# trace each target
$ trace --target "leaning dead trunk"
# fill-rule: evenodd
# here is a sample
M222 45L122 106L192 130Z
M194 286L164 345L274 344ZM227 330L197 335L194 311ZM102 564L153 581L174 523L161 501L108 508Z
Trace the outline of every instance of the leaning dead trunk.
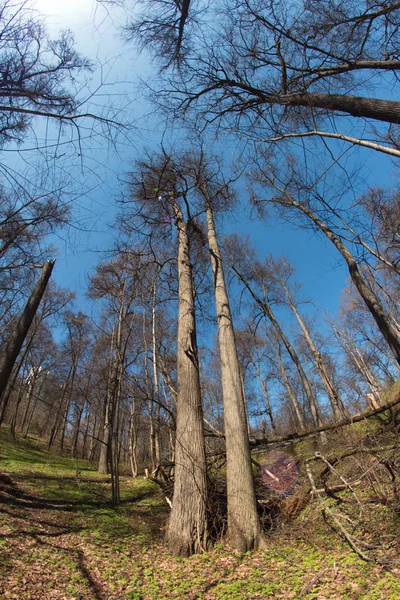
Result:
M379 299L365 281L362 275L355 259L349 250L332 230L318 217L307 207L299 203L292 198L287 201L281 201L277 200L280 204L292 206L303 212L325 235L335 246L345 260L352 280L385 339L392 351L399 365L400 365L400 336L398 330L392 326L390 317L385 311Z
M42 268L42 272L26 305L9 339L5 349L0 359L0 395L4 393L6 387L14 365L38 308L44 294L56 260L50 260Z
M206 514L207 492L206 465L203 424L203 416L196 335L193 280L187 226L179 207L173 199L178 235L178 267L179 287L177 366L177 385L175 455L175 473L173 502L167 529L167 539L169 548L173 555L187 556L206 548L208 535Z
M214 221L210 203L207 202L208 241L210 250L213 274L221 364L226 451L227 492L228 514L228 528L227 535L230 545L238 551L244 552L265 544L257 512L256 498L255 494L248 434L246 409L231 313L223 271L222 261L215 229Z

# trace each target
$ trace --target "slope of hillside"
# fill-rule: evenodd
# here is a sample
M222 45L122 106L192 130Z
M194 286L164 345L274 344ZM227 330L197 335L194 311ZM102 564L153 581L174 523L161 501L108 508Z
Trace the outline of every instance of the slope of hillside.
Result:
M316 497L305 503L305 507L294 519L289 509L294 497L279 500L271 491L270 498L281 504L281 512L269 534L269 551L243 554L233 552L220 543L210 552L184 559L171 559L163 544L163 531L169 509L155 485L144 479L121 478L122 502L118 509L110 506L110 480L97 474L93 465L48 453L37 440L12 440L6 430L0 430L0 598L21 600L127 600L175 598L219 600L235 600L263 598L321 600L397 600L400 596L398 540L399 523L398 505L390 493L389 481L376 474L374 489L369 486L357 486L359 505L350 491L340 492L340 499L325 496L325 508ZM356 539L358 544L374 561L362 561L336 529L328 510L333 511ZM307 485L304 473L296 496L304 495ZM316 480L316 468L312 465L311 470ZM304 446L301 453L310 453Z

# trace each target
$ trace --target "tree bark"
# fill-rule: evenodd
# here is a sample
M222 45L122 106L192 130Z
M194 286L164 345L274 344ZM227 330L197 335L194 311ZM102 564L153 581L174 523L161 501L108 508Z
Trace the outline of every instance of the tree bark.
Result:
M316 108L336 112L343 112L354 117L365 118L396 124L400 124L400 101L339 94L329 94L308 92L288 94L271 94L251 85L246 82L230 79L221 79L206 89L202 90L202 96L207 92L211 92L217 88L225 90L225 94L231 92L236 100L241 91L246 96L247 102L243 101L243 111L247 103L248 108L255 107L259 109L263 105L276 105L290 107Z
M130 406L129 436L129 457L131 469L132 476L133 478L137 477L138 473L137 448L137 429L135 403L135 399L133 394L132 396Z
M181 211L174 198L172 198L178 232L178 275L179 279L178 290L179 296L178 319L177 370L177 409L175 455L175 473L173 502L167 529L167 539L169 548L173 555L187 556L205 549L208 541L207 519L206 515L207 495L206 460L204 440L202 400L201 395L195 321L194 290L187 225Z
M31 324L44 294L56 260L46 262L42 268L42 272L26 305L17 323L15 328L11 334L4 351L0 359L0 395L4 393L8 381L14 365L25 339Z
M371 118L372 119L396 124L400 123L400 102L396 101L347 95L335 94L306 93L302 94L294 94L282 95L265 101L285 106L299 106L322 109L347 113L355 117Z
M208 239L213 273L221 365L226 450L228 521L227 537L231 546L242 553L265 544L257 512L256 498L255 494L250 452L246 410L232 318L223 270L221 255L215 230L215 226L210 203L208 200L206 206L207 211Z

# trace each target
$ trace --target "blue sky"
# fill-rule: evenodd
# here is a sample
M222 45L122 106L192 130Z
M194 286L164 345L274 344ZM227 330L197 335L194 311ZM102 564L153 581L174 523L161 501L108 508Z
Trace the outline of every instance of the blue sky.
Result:
M55 37L61 29L70 29L74 32L78 50L99 65L90 88L94 89L101 78L105 78L106 84L96 99L97 108L109 101L109 96L124 109L125 117L130 110L136 129L129 134L129 139L121 140L117 151L107 146L104 138L90 139L84 143L84 151L80 157L76 147L66 146L65 156L60 159L60 168L73 175L71 190L74 200L76 218L84 227L61 232L53 241L59 247L55 273L57 284L71 287L76 291L81 305L85 305L84 294L88 275L93 267L112 247L112 235L108 226L114 219L116 202L123 191L123 181L133 159L143 146L148 148L155 144L163 132L154 122L143 120L148 108L145 100L139 96L138 77L151 77L152 70L146 55L138 56L134 48L123 44L117 30L125 21L124 13L113 10L112 17L92 0L36 0L37 9L43 14L50 34ZM249 219L247 211L243 208L224 225L227 232L236 231L248 234L262 256L269 252L288 255L296 267L298 279L304 283L304 293L331 314L336 312L340 295L348 273L339 255L332 245L309 232L300 230L286 224L266 224ZM362 167L362 177L383 186L397 178L390 159L375 152L361 150L356 153ZM36 132L39 138L51 135L42 123L36 122ZM3 154L3 161L10 161L18 171L19 157Z

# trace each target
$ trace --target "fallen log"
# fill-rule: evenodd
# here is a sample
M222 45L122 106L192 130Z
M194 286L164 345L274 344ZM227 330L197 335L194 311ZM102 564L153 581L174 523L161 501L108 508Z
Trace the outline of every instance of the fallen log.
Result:
M313 429L300 432L294 432L284 436L280 436L272 438L250 439L250 448L259 450L262 447L268 447L270 446L303 439L314 436L320 433L336 429L356 423L370 418L392 409L400 404L400 393L395 400L384 405L376 409L365 411L339 421L318 427Z

